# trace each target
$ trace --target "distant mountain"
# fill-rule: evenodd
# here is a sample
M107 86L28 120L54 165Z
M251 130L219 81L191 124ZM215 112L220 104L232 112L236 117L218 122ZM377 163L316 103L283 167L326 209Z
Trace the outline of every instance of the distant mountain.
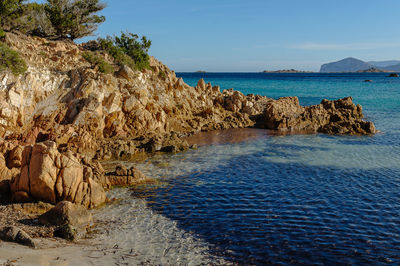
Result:
M367 63L372 65L378 68L383 68L392 66L397 65L399 65L400 64L400 60L389 60L385 61L371 61L367 62Z
M322 65L320 71L321 73L344 72L356 72L362 70L371 69L369 68L375 67L374 66L363 61L355 58L350 57L339 61L325 64Z
M375 61L366 62L355 58L350 57L339 61L325 64L321 66L320 72L324 73L345 72L400 72L400 60Z
M400 63L398 63L398 64L385 67L379 67L382 69L390 71L399 72L400 72Z

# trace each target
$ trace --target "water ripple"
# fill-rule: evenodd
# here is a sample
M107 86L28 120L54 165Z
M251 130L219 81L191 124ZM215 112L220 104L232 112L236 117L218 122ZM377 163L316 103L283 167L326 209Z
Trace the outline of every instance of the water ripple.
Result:
M176 167L168 169L168 189L160 189L147 197L147 206L155 211L177 222L177 226L200 237L212 245L214 254L239 264L262 264L266 263L279 264L314 264L318 262L324 264L400 263L400 233L399 224L400 170L396 167L383 168L376 165L372 167L351 168L335 167L335 163L328 163L334 167L321 166L321 158L310 164L297 159L290 160L283 163L264 159L277 151L286 153L297 151L314 153L319 150L318 136L312 136L317 140L298 148L296 141L289 145L286 138L283 143L271 137L262 141L236 145L231 150L229 145L203 147L197 151L179 155L167 156L163 158ZM147 168L141 168L146 172L157 173L157 168L153 168L147 163ZM252 153L245 152L241 155L241 149L247 146L251 146ZM332 145L325 145L322 151L332 151ZM369 154L360 154L361 157L368 158ZM355 156L356 151L348 156ZM229 156L223 155L229 151ZM219 163L214 163L216 157ZM200 172L193 169L203 169Z

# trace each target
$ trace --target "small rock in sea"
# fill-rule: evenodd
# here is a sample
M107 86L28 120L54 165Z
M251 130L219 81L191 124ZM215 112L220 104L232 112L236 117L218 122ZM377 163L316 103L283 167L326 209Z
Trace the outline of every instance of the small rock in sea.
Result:
M115 170L111 172L107 172L106 175L111 185L116 186L128 186L136 184L148 180L148 178L139 170L134 167L128 168L130 169L127 168L123 165L118 165Z
M179 148L177 146L173 145L169 145L169 146L162 147L160 151L168 153L174 153L179 152Z
M190 147L190 149L198 149L198 145L196 144L192 144Z
M13 226L5 226L7 227L0 228L0 239L4 241L17 243L23 245L35 248L35 244L32 238L25 232L21 229L17 227Z
M60 226L54 231L54 235L55 237L59 237L65 239L69 241L73 241L77 238L78 232L77 234L77 229L71 225L67 224Z
M372 80L364 80L364 82L372 82Z
M399 77L399 74L397 73L392 73L388 76L391 77Z

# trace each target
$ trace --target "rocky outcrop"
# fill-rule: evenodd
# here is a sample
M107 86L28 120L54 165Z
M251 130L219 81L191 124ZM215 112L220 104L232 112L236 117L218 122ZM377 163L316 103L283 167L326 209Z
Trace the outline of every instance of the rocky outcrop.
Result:
M74 155L70 152L60 154L55 143L47 140L46 142L38 143L32 146L26 146L23 152L22 159L21 173L11 180L11 192L14 201L22 201L39 200L53 204L65 200L91 208L102 204L106 199L105 193L102 186L90 177L90 175L85 173L92 172L82 165Z
M351 97L346 98L334 101L324 100L319 105L304 107L300 106L299 102L297 97L286 97L267 103L264 113L259 117L256 127L283 131L306 132L312 133L317 132L332 134L374 134L376 130L373 123L360 120L363 116L361 106L353 104Z
M12 48L19 51L27 62L29 67L26 74L18 77L6 72L0 73L0 137L15 141L22 146L48 140L54 141L59 149L99 159L128 158L140 152L169 151L173 152L188 149L184 143L177 145L168 143L174 134L179 138L199 132L221 129L251 127L258 124L259 117L264 115L266 107L280 105L283 101L268 98L264 96L246 95L234 90L225 90L221 92L219 86L213 86L201 79L195 87L188 86L181 78L177 78L175 73L153 57L150 61L150 69L139 72L126 67L118 67L109 55L103 55L105 60L115 67L115 73L106 75L95 70L82 56L84 49L98 49L95 43L79 45L68 42L54 42L38 38L31 38L21 35L7 34L6 41ZM22 153L20 148L12 154L17 158ZM353 130L343 130L343 134L354 134ZM282 122L278 128L284 130ZM18 159L15 164L7 166L18 166Z
M9 46L18 51L27 62L28 72L18 77L7 71L0 72L0 181L2 190L11 192L12 199L19 202L40 200L54 204L65 200L88 207L95 207L105 201L105 189L115 185L129 185L145 178L135 169L119 169L106 175L98 160L119 159L129 159L140 152L178 152L188 149L190 145L182 138L203 131L234 128L255 127L284 131L337 134L372 134L376 131L373 123L362 121L362 106L355 106L350 98L334 101L323 100L319 105L304 107L299 105L297 97L289 97L276 100L264 96L244 94L233 89L221 91L219 86L213 86L201 79L195 87L189 86L170 69L154 58L150 58L150 68L140 72L125 66L120 68L110 56L102 52L103 59L115 68L113 74L104 74L95 69L81 56L86 49L95 50L100 47L94 43L78 45L70 42L54 41L8 33L4 40Z

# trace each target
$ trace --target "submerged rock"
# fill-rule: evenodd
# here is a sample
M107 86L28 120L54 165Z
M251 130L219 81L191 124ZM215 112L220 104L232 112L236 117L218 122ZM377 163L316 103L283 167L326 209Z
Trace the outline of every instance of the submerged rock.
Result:
M69 224L65 224L56 228L55 232L54 230L54 235L55 237L59 237L65 239L69 241L73 241L77 239L78 235L78 233L77 229L73 226Z
M116 171L108 172L106 175L110 182L113 186L127 186L145 182L149 180L142 172L134 167L128 168L130 169L127 168L123 165L118 165L115 170Z

